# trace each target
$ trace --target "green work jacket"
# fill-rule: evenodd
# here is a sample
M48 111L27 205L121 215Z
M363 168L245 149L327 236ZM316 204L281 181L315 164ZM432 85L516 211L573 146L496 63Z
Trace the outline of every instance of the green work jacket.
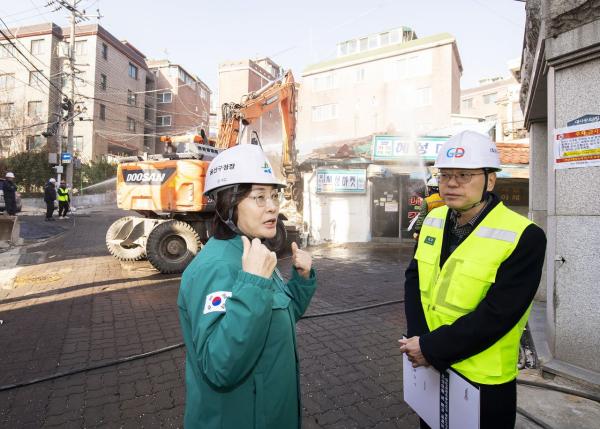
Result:
M178 300L179 316L186 348L186 399L184 423L185 428L219 429L272 428L299 428L301 421L298 356L296 350L295 324L308 306L316 287L316 277L313 269L309 279L304 279L293 269L291 280L286 284L277 269L269 279L247 273L242 270L243 245L240 236L227 240L210 239L183 274Z

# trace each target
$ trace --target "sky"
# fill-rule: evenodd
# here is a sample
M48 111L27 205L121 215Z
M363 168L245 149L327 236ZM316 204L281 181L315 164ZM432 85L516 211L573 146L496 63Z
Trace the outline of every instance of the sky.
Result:
M507 62L521 55L525 18L525 2L511 0L306 0L300 1L244 0L213 1L197 0L81 0L78 7L93 16L98 8L102 16L99 23L118 39L128 41L151 59L168 59L182 66L205 81L213 91L218 90L218 64L225 61L268 56L286 69L291 69L300 82L302 72L309 64L334 58L338 42L402 26L410 27L421 37L447 32L455 36L464 69L460 88L474 87L481 78L508 75ZM52 21L61 26L68 25L67 14L64 10L52 13L52 7L43 6L50 0L30 0L14 1L2 0L0 4L0 17L11 27ZM89 23L99 22L94 18L90 18Z

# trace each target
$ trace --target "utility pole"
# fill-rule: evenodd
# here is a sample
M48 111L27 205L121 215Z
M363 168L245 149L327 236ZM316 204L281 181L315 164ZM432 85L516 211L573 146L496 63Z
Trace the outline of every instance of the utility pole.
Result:
M70 93L69 97L71 101L68 113L67 153L71 154L71 162L66 165L66 180L68 188L73 186L73 151L74 147L73 143L74 125L74 117L75 79L75 42L76 22L77 14L79 13L76 8L77 6L78 0L72 0L71 11L71 24L69 44L70 84Z
M58 145L58 153L57 166L62 167L62 110L61 103L59 103L59 111L57 121L57 129L55 134ZM57 169L57 183L60 184L61 180L61 176L62 174L60 169Z
M63 8L70 12L70 24L71 22L69 46L70 86L70 93L67 102L69 106L67 114L67 151L71 156L71 162L66 165L66 171L65 175L68 186L73 186L73 177L74 127L75 99L75 77L76 73L75 54L75 41L76 25L78 21L89 20L84 9L82 13L76 8L82 0L50 0L46 6L50 7L56 3L55 11ZM102 17L97 9L98 15L95 17L99 19ZM62 145L62 141L59 143Z

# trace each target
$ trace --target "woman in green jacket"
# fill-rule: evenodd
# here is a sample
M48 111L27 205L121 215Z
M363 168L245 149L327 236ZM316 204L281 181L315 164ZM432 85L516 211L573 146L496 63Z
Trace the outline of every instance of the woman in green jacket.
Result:
M184 422L185 428L271 428L276 429L299 428L301 421L298 357L296 350L295 324L305 311L316 288L316 281L310 254L292 244L293 264L291 280L286 283L276 267L277 257L260 240L275 237L280 198L279 189L284 186L274 176L268 160L257 145L242 144L224 151L212 161L207 172L206 191L217 200L213 236L184 272L178 299L181 326L186 347L186 401Z

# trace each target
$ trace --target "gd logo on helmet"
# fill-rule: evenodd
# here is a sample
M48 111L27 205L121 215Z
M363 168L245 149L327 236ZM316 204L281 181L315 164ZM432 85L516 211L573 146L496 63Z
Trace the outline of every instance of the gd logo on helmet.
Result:
M451 148L447 150L446 156L449 158L459 158L463 157L465 152L464 148L460 147L455 147L457 148Z

